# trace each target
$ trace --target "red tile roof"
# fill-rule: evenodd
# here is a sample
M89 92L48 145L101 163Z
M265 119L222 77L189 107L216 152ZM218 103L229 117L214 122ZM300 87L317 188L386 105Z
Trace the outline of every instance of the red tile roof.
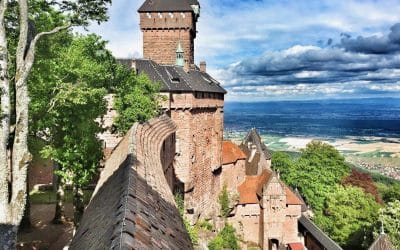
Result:
M304 247L302 243L298 242L294 243L289 243L288 246L289 244L289 249L292 250L304 250Z
M295 195L291 189L286 186L285 185L286 199L286 203L289 205L303 205L303 202L296 196L298 195Z
M222 145L223 153L223 162L224 166L226 164L234 163L238 160L242 159L246 159L246 155L239 147L239 146L234 143L230 141L223 141L223 147Z
M242 184L238 186L239 198L239 204L255 204L259 202L257 195L257 194L261 195L261 191L263 186L270 178L272 174L272 172L267 170L264 170L261 175L255 176L246 176L245 180Z
M268 170L264 170L261 175L253 176L246 176L245 181L238 186L239 198L239 204L258 204L259 200L257 195L261 196L262 188L268 181L272 175L272 171ZM295 195L291 189L287 187L284 183L280 182L284 185L286 196L286 204L291 205L303 205L302 201Z

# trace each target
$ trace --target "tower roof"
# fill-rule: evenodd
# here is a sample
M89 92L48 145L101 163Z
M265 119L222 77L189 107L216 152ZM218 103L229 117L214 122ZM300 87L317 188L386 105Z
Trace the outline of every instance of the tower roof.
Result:
M186 12L190 11L191 13L194 9L190 6L193 5L199 5L199 2L196 0L146 0L143 4L138 10L138 12L172 12L177 11Z
M154 82L159 82L161 86L160 92L202 92L219 93L226 94L226 90L220 85L221 84L209 75L208 73L202 72L197 68L191 69L187 72L182 67L174 65L161 65L151 60L147 59L135 59L133 62L138 73L144 73ZM129 65L125 62L122 62L126 65Z

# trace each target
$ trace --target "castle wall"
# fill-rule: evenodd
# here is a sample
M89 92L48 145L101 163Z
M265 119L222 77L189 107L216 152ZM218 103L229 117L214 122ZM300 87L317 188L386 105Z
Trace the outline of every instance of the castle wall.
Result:
M259 238L260 234L259 235L260 225L260 204L248 204L244 205L237 205L235 216L228 218L230 224L235 227L237 233L245 242L249 242L253 243L258 244L260 240Z
M143 54L144 58L152 60L160 64L174 65L176 60L176 51L179 40L184 52L184 59L187 66L194 64L194 52L195 24L194 18L192 12L171 12L169 13L140 13L140 26L143 33Z
M269 249L270 245L270 240L273 239L278 240L280 244L284 243L284 224L286 220L286 194L284 189L280 183L278 178L274 176L270 181L266 189L263 193L262 205L263 207L263 220L264 226L263 245L264 249Z
M284 242L289 243L296 242L300 242L301 240L299 236L298 229L298 219L300 218L301 214L301 205L289 205L286 209L286 216L284 226Z
M174 201L173 195L163 174L163 162L168 163L167 151L164 151L164 159L159 158L164 144L168 143L176 129L175 125L168 116L162 116L141 124L135 123L106 162L91 200L86 209L76 233L70 245L70 249L74 250L89 249L193 249L190 239Z
M215 204L218 196L220 184L219 183L219 179L213 174L213 170L217 168L221 165L222 137L222 124L218 122L218 118L221 114L214 107L209 109L195 109L191 111L192 117L192 125L191 123L192 133L192 163L190 176L194 187L190 195L192 200L195 205L195 214L201 214L209 217L207 214L215 215L211 204ZM221 146L213 151L213 146L219 144ZM216 133L220 131L220 135Z
M188 209L195 214L212 214L214 210L209 204L216 204L216 199L220 190L220 184L219 177L214 175L213 171L219 168L222 162L223 119L223 94L205 93L201 95L194 93L172 93L163 95L168 99L163 101L163 108L166 109L177 126L176 139L176 155L174 165L175 173L178 180L184 183L185 193L185 203Z
M164 175L171 190L174 190L176 183L175 179L176 179L174 171L174 165L175 151L176 149L175 144L175 140L176 138L175 133L166 138L166 139L163 143L161 149L160 156L163 172L164 170Z
M220 184L221 184L220 188L222 189L224 185L226 185L228 190L237 192L237 187L244 181L245 177L245 170L246 172L245 165L245 159L241 160L236 161L238 162L227 164L222 166L222 170Z
M113 101L114 97L113 94L108 94L105 98L107 105L107 110L106 114L101 118L103 119L97 119L98 122L102 124L102 127L105 131L100 134L98 134L99 139L103 141L103 147L104 157L106 160L110 156L112 151L118 144L121 141L122 137L121 137L116 134L112 134L112 130L113 120L117 115L116 111L113 107Z
M52 161L47 159L43 159L39 156L35 156L29 166L28 182L29 186L29 191L33 189L35 185L42 184L46 184L46 185L54 183L53 182L53 166Z

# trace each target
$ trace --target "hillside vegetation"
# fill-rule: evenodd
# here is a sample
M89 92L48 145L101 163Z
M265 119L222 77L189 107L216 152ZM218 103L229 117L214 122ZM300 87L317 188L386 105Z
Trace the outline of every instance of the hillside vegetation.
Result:
M312 141L301 152L300 156L295 157L283 152L275 152L272 157L272 166L275 171L279 171L283 180L293 188L297 188L313 211L314 215L313 220L325 232L345 249L366 249L376 237L380 227L380 220L384 220L387 227L386 232L396 246L400 247L398 240L400 230L395 222L400 220L400 201L400 187L398 182L379 176L372 177L368 174L353 168L345 162L344 157L331 145L317 141Z

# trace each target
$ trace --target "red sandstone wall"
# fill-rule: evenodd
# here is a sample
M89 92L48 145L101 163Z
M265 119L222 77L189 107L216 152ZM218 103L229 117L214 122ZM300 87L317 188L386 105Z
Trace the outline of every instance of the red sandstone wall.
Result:
M260 204L248 204L246 205L237 205L235 216L229 218L229 223L234 226L239 236L246 242L250 242L254 244L258 244L260 240L259 238L260 234L259 235L260 223Z
M163 144L161 148L160 157L162 166L164 173L164 175L171 190L174 190L176 176L175 178L174 168L173 163L174 165L175 151L175 140L176 138L175 133L171 135L163 142Z
M97 119L98 122L102 124L102 128L106 131L98 135L99 139L103 141L104 150L103 148L104 155L105 160L106 159L110 156L112 151L118 144L121 140L122 138L116 134L112 134L111 131L113 123L113 119L117 116L117 112L116 111L113 107L113 95L111 94L107 94L109 95L106 95L105 99L107 103L107 111L102 118L103 119Z
M222 166L222 170L220 182L220 189L222 189L224 184L225 185L226 185L228 190L231 191L236 191L237 193L237 187L244 181L246 168L245 170L245 160L243 159L244 160L239 160L235 163L228 164Z
M217 124L218 119L215 118L219 115L216 109L196 109L191 111L192 119L191 123L192 141L192 148L191 155L192 163L190 176L194 187L190 197L195 204L195 214L214 214L210 204L215 204L219 189L219 178L214 176L213 171L217 166L212 166L213 163L217 162L217 159L221 159L221 150L215 151L212 150L212 146L214 142L219 140L215 132L223 130L221 124ZM220 140L221 146L222 144L222 140ZM219 165L222 163L219 160Z
M135 123L119 144L105 164L105 168L101 174L93 196L97 193L98 190L117 169L124 161L132 157L133 165L139 176L144 179L151 188L160 194L161 197L168 202L174 204L174 199L173 194L167 179L164 175L166 169L168 169L167 165L171 163L174 153L174 147L166 148L168 144L173 144L174 134L176 126L170 118L165 115L154 119L142 124ZM165 144L165 150L162 149Z
M263 201L263 208L264 216L263 214L264 224L264 228L263 245L264 249L269 249L269 239L277 239L281 245L284 241L284 225L286 218L286 194L283 187L279 182L278 178L274 176L270 181L268 185L266 191L264 189L262 203Z
M53 182L53 165L51 160L46 160L42 159L39 157L34 157L34 158L29 167L29 172L28 176L29 180L29 190L32 190L35 185L40 184L52 184Z
M201 98L196 98L196 95L192 93L184 93L180 94L174 93L168 96L169 99L163 103L163 108L167 109L171 108L170 113L172 119L177 126L176 139L176 155L174 165L176 176L185 185L185 206L196 215L215 214L212 205L217 203L216 198L220 190L220 183L219 176L215 176L212 172L221 166L222 160L223 118L223 94L218 94L204 93Z
M143 52L144 58L151 59L160 64L175 64L178 41L180 41L184 52L184 58L187 65L194 64L194 40L196 32L195 22L191 12L179 13L181 12L173 12L171 13L140 13L140 24L143 34Z

